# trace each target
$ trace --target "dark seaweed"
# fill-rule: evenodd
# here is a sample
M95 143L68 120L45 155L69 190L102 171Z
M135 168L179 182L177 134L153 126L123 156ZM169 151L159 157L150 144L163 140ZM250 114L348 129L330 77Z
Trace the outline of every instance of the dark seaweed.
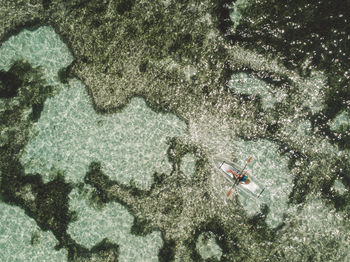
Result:
M1 125L7 134L8 140L0 146L0 161L1 181L0 188L1 200L8 204L21 207L29 217L32 217L43 231L50 230L55 236L59 242L55 249L68 248L68 257L70 261L74 261L78 258L91 258L96 251L101 257L104 253L113 252L115 260L118 256L118 245L107 245L105 241L101 245L91 249L91 251L75 242L67 233L68 224L74 220L76 214L69 211L68 200L68 196L73 187L70 183L65 182L63 174L58 172L55 179L45 184L40 174L26 174L22 165L19 160L19 154L29 140L29 130L34 122L39 119L45 100L52 94L53 88L49 86L45 85L40 68L33 68L29 63L22 61L16 61L7 73L2 70L1 75L6 77L5 83L8 79L15 79L11 83L16 92L12 92L11 95L7 95L7 99L17 99L21 102L16 107L11 104L11 100L7 100L6 108L1 113ZM21 119L22 112L28 108L32 108L32 116L26 120ZM30 242L34 245L40 241L34 234Z
M174 240L172 240L164 241L164 238L163 236L163 240L164 242L163 245L158 254L159 261L162 262L174 261L175 256L176 244Z
M329 118L333 118L339 111L348 107L346 101L350 94L346 72L349 72L350 60L346 52L348 44L348 34L350 26L347 20L350 15L350 3L347 1L311 1L306 4L305 1L270 1L266 0L253 3L251 7L243 11L243 19L237 27L236 33L228 37L234 42L239 42L250 48L263 54L269 54L278 57L288 68L298 70L301 75L307 76L312 68L316 68L325 72L328 77L328 84L331 88L328 90L327 99L327 106L323 113Z
M3 98L8 98L15 97L17 94L18 88L21 86L22 82L21 80L17 78L15 74L10 71L8 72L0 71L0 84L1 82L0 89L0 97Z

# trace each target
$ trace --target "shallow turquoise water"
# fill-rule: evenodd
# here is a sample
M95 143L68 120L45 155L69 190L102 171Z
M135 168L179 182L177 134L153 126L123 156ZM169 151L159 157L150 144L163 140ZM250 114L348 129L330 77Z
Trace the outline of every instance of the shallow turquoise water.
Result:
M21 31L18 35L10 37L7 41L2 44L0 51L1 62L0 65L0 69L4 69L8 70L12 63L16 60L24 59L34 66L42 66L45 74L45 78L48 84L57 84L57 73L59 69L66 67L73 61L73 58L67 47L60 39L58 35L54 32L53 28L47 26L43 26L34 31L30 31L25 29Z
M104 172L112 179L124 183L129 183L131 179L141 188L149 188L152 183L152 176L154 172L160 172L170 173L171 167L166 156L167 144L167 137L179 136L186 133L186 125L174 116L156 113L147 106L142 98L135 98L119 113L108 115L97 114L93 108L91 100L87 93L85 86L79 80L72 80L67 87L62 85L58 95L46 102L42 115L35 128L39 133L27 146L21 160L26 168L26 173L42 173L45 181L49 181L51 170L63 170L68 181L75 182L81 182L87 171L89 164L93 161L101 161Z
M63 249L57 251L53 248L59 243L51 232L43 232L32 218L28 217L21 208L5 204L0 202L0 216L1 220L0 227L0 261L47 261L48 257L52 261L67 261L67 251Z
M350 113L344 110L333 119L333 121L331 121L330 126L331 130L335 131L342 132L348 131L349 133L350 127Z
M76 79L71 80L67 86L58 82L57 73L60 68L65 67L73 60L69 52L50 27L42 27L34 31L24 30L4 43L0 51L0 56L5 58L6 63L0 65L1 69L7 70L15 59L25 59L35 66L43 66L47 83L55 85L55 96L46 102L41 117L32 130L33 138L22 153L21 160L28 173L40 173L45 182L51 181L59 171L64 171L65 180L72 182L82 182L91 161L101 161L104 172L112 179L127 184L132 180L141 188L149 188L153 181L153 172L170 172L171 168L166 155L168 137L186 133L186 125L174 116L157 113L150 109L142 98L134 98L121 112L109 116L96 114L85 86ZM86 201L75 190L71 193L70 209L78 213L78 220L69 226L68 231L77 242L90 249L105 237L121 246L120 261L158 261L158 252L163 243L159 232L154 232L144 237L137 237L130 234L133 218L126 208L116 203L107 204L101 211L86 205ZM7 224L2 223L2 249L7 250L2 260L9 257L10 261L32 259L44 260L49 256L55 261L64 261L67 257L67 252L63 249L58 252L52 250L54 238L51 234L41 232L32 219L25 215L21 209L3 204L1 218L6 220ZM39 235L40 245L32 247L29 242L34 230ZM184 173L193 172L193 158L184 161ZM18 233L24 237L17 239Z
M180 171L183 172L184 175L190 178L195 175L195 169L196 159L194 155L192 154L186 154L181 160L181 162Z
M297 261L304 258L303 247L315 243L324 238L329 239L329 247L336 240L338 252L336 259L349 259L348 251L350 238L349 229L345 215L326 205L319 195L311 195L302 206L288 204L288 197L291 192L295 176L294 171L289 169L287 157L280 154L276 143L263 139L252 141L245 141L236 138L229 126L219 121L217 115L212 115L203 110L201 118L189 119L189 127L174 115L157 113L150 109L142 98L133 98L128 105L119 112L111 115L100 115L95 112L85 86L78 79L72 79L66 86L57 81L57 72L71 63L72 57L68 50L50 27L42 27L34 31L23 31L3 44L0 50L0 57L5 58L0 68L7 70L15 59L25 59L34 65L43 67L47 82L55 86L55 96L47 100L40 119L33 127L31 140L21 155L21 161L28 174L37 172L41 174L45 182L51 181L58 170L62 170L67 181L77 183L82 182L91 161L101 161L104 173L111 179L128 185L132 180L139 188L146 189L151 188L153 172L171 173L171 167L166 154L168 147L167 138L177 136L181 136L202 147L205 153L210 157L219 155L236 162L242 166L249 157L254 156L247 170L268 188L268 193L259 202L239 195L240 203L248 216L258 214L261 203L268 203L270 211L265 221L270 228L274 228L284 221L286 225L278 234L278 248L284 249L288 255ZM130 234L133 217L124 207L116 203L108 203L99 210L87 204L86 197L73 190L70 195L70 211L77 211L77 220L69 225L68 233L79 243L88 249L106 237L121 246L120 261L158 261L157 253L163 244L159 232L155 231L144 237L137 237ZM13 257L13 261L18 259L51 257L58 261L64 261L67 256L66 250L55 251L52 247L57 243L51 233L42 232L21 209L2 204L1 218L7 223L2 223L1 229L0 248L7 251L2 258ZM276 102L280 102L287 98L287 92L273 90L271 86L256 78L243 73L233 75L229 87L233 92L262 97L262 108L269 111ZM316 73L307 79L298 80L299 94L305 100L300 107L307 106L314 112L318 112L323 106L324 77ZM282 119L285 123L280 135L297 142L299 147L303 148L304 140L299 138L311 136L311 122L298 116L294 119ZM201 237L197 243L197 248L202 257L220 257L221 250L212 238L204 244ZM315 152L338 155L338 148L325 139L316 139L311 140ZM217 174L213 170L210 186L224 203L231 205L233 201L225 199L229 184L217 184ZM180 170L186 177L193 177L195 173L195 156L188 154L182 158ZM347 130L349 125L349 113L344 111L335 118L330 124L331 129L337 131ZM347 188L337 179L333 187L343 195ZM33 247L29 244L33 234L37 234L39 241ZM318 161L313 161L310 166L318 165ZM333 248L315 245L315 248Z
M233 75L228 85L230 89L234 92L241 94L247 94L261 97L262 101L262 108L266 110L272 108L276 102L281 102L287 96L286 92L279 90L273 90L272 86L269 85L265 82L255 77L250 76L246 73L238 73Z
M255 201L246 197L241 194L240 197L244 208L251 214L256 214L259 210L259 204L264 203L268 204L270 211L266 219L266 222L269 226L274 227L278 226L283 220L283 215L286 211L288 207L289 193L290 195L292 189L293 175L288 168L288 161L287 157L283 157L278 154L278 146L270 141L264 140L260 140L255 142L251 142L241 141L237 143L237 147L241 149L237 157L239 159L238 164L243 167L245 164L244 160L248 159L251 155L253 157L246 170L259 181L266 189L258 201Z
M69 225L67 232L80 244L86 247L90 248L106 238L120 246L120 250L119 261L158 261L158 252L162 245L162 241L160 232L153 232L144 237L133 236L130 232L130 230L133 224L133 216L120 204L112 202L107 204L101 208L95 208L88 204L86 199L87 195L85 194L79 194L78 190L75 190L70 193L70 210L78 212L78 219ZM88 185L84 191L89 191Z
M218 246L214 237L209 235L210 236L206 236L203 234L201 234L198 238L196 245L196 247L200 254L203 259L207 259L212 258L220 259L222 255L222 251L220 247Z

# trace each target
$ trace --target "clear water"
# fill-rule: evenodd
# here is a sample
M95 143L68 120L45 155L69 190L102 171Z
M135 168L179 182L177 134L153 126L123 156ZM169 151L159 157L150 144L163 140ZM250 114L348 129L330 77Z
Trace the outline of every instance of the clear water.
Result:
M341 180L337 179L336 181L335 179L332 189L339 193L339 194L344 195L344 192L345 194L348 190L345 186L343 182Z
M234 74L228 84L229 87L233 92L241 94L247 94L255 96L259 96L262 100L262 108L266 110L272 108L276 102L281 102L287 95L287 93L280 90L276 91L269 85L265 82L255 77L249 75L245 73L237 73L239 74Z
M196 245L196 247L199 253L203 259L215 258L219 260L220 259L222 255L222 251L221 249L216 242L215 238L212 236L208 236L203 233L198 237L198 239Z
M17 35L10 37L7 41L3 43L0 49L0 55L1 59L0 68L3 69L8 70L13 62L17 60L26 59L33 67L42 66L45 74L45 78L48 84L57 84L57 73L60 69L68 66L73 60L73 58L66 45L61 41L59 37L51 27L44 26L32 31L24 29Z
M0 261L47 261L49 257L53 261L67 261L67 252L64 248L58 251L54 250L54 246L59 244L51 232L45 232L41 231L34 220L26 215L23 210L18 207L13 207L0 202L1 231L0 242ZM41 27L34 31L24 30L18 35L10 37L7 41L3 43L0 49L0 69L8 70L14 60L25 60L29 62L34 66L41 66L44 71L47 83L53 85L57 84L57 73L60 68L68 66L73 59L68 49L51 27ZM30 245L33 235L36 240L34 245ZM27 115L31 112L27 111Z
M150 109L142 98L133 98L127 106L119 113L108 115L97 114L93 108L91 100L84 85L79 80L71 80L68 86L63 86L57 95L46 103L40 119L35 127L39 134L26 146L25 152L22 156L21 161L26 168L26 173L42 173L45 181L49 181L54 170L63 170L68 181L75 182L81 182L87 171L89 164L93 161L101 161L104 172L112 179L125 184L133 180L137 186L144 189L149 188L153 181L152 175L156 172L170 173L171 167L166 155L167 147L167 138L185 134L187 125L172 115L159 114Z
M196 159L194 155L189 153L182 157L181 162L180 171L183 172L184 175L190 178L191 177L195 175L195 171Z
M33 31L24 30L4 43L0 49L0 68L7 70L15 59L25 59L35 66L42 66L48 83L55 86L55 96L47 100L40 119L32 129L33 136L20 158L28 173L40 172L45 182L52 180L57 170L63 170L65 179L70 182L81 182L91 161L100 161L104 172L111 179L126 184L134 181L139 188L148 189L152 183L153 172L171 173L171 167L166 154L168 137L182 136L200 147L208 158L219 157L234 161L243 166L249 157L254 156L247 170L269 189L261 200L255 201L238 194L239 204L225 197L230 186L215 170L215 166L208 167L210 175L208 186L217 208L241 205L246 216L250 217L259 213L261 203L267 203L270 210L265 221L269 228L275 228L283 222L284 226L277 233L276 242L272 247L271 258L272 262L282 250L287 261L303 261L310 256L316 254L315 261L349 261L350 230L346 211L336 211L319 194L312 194L300 205L288 204L288 197L291 192L295 175L302 163L296 163L296 168L289 170L287 156L281 154L278 143L263 139L245 141L237 138L241 127L245 125L244 120L235 123L230 116L229 98L221 99L213 113L205 104L195 112L188 111L184 118L188 121L188 126L174 115L157 113L150 109L142 98L134 98L120 112L109 115L100 115L93 110L92 103L83 83L73 78L66 86L57 81L57 72L71 63L73 58L68 49L50 27L42 27ZM326 84L325 78L321 73L313 71L309 77L303 78L287 70L276 61L270 61L240 47L235 47L230 50L233 59L239 65L262 71L268 69L274 72L287 74L295 83L296 91L291 106L296 112L281 119L283 126L275 135L294 145L300 151L313 157L305 172L306 176L320 165L333 170L327 162L340 156L347 155L349 151L341 151L326 138L313 134L311 122L306 118L303 109L308 108L311 113L317 113L324 107ZM109 203L99 209L87 204L87 197L74 189L70 195L70 211L77 211L77 220L69 225L68 233L79 243L89 248L106 237L121 246L120 261L158 261L157 254L163 243L159 232L153 232L143 238L129 234L134 218L121 204ZM40 231L36 223L19 208L0 203L1 230L0 247L0 260L17 261L33 258L39 261L49 257L56 261L64 261L68 258L66 250L55 251L53 247L57 242L51 233ZM271 120L274 106L277 102L285 103L289 95L288 90L277 90L259 79L244 73L233 74L228 86L233 93L257 96L261 98L266 120ZM214 238L205 239L201 234L195 245L203 259L211 257L221 258L222 252ZM329 123L331 130L341 132L349 130L349 112L343 111ZM196 157L187 153L182 159L180 170L186 177L194 177ZM244 8L248 1L237 1L231 18L238 24L240 19L239 8ZM247 248L252 255L258 257L261 250L261 242L253 240ZM343 195L347 193L346 187L338 178L333 185L335 191ZM196 69L187 65L183 70L188 82L196 73ZM323 253L332 254L331 258L323 256ZM35 245L29 244L32 238ZM87 191L92 189L85 185ZM323 177L312 177L316 180ZM260 126L246 128L253 129Z
M339 114L331 121L330 126L331 130L341 132L350 132L350 113L344 110Z
M242 150L237 153L238 163L242 168L245 164L244 160L246 160L251 156L253 157L250 163L249 163L247 171L253 176L266 188L259 201L255 202L254 200L245 198L243 194L239 195L243 206L251 215L259 213L259 207L257 204L265 203L269 205L270 211L266 219L266 223L271 227L275 227L283 221L283 215L286 211L288 207L288 198L292 188L293 175L288 168L288 161L287 157L283 157L278 154L278 146L267 140L261 140L254 142L239 141L236 146Z
M0 216L1 220L0 227L0 261L49 261L46 259L50 258L50 261L67 261L67 251L64 249L57 251L53 248L59 243L51 232L42 232L32 217L28 217L21 208L13 206L0 202Z
M68 232L78 243L86 247L90 248L106 238L119 245L120 249L119 261L158 261L158 252L162 245L162 241L160 232L154 232L144 237L138 237L131 234L130 230L133 224L133 216L128 212L126 208L119 204L114 202L109 203L100 209L95 208L88 204L86 199L90 193L80 194L76 188L69 194L70 202L70 210L78 212L78 219L69 225ZM87 185L85 191L92 191Z
M44 182L52 181L58 170L64 171L65 179L71 182L82 182L91 161L100 161L106 174L112 179L124 183L129 183L132 179L139 188L150 188L153 172L170 172L171 168L166 155L168 137L186 133L186 124L174 116L157 113L150 109L142 98L134 98L122 112L111 115L100 115L95 112L85 86L78 80L72 79L67 86L58 82L57 73L60 68L68 66L72 59L69 51L50 27L41 27L37 30L31 31L24 30L4 43L0 51L0 55L7 62L0 65L1 69L8 70L14 60L25 59L35 66L42 66L48 83L56 86L55 96L47 100L40 119L33 127L33 138L23 151L21 161L26 169L26 173L41 173ZM104 237L120 245L120 261L158 261L158 252L163 243L159 232L154 232L145 237L137 237L130 234L130 229L133 223L133 217L124 207L116 203L110 203L101 210L94 209L74 190L70 196L70 209L78 213L78 220L70 225L68 231L77 242L89 248L100 242ZM51 233L41 232L33 219L28 218L20 208L14 208L2 203L1 216L7 222L2 224L2 241L1 250L7 250L2 254L2 261L23 261L29 258L38 261L52 257L53 261L66 261L68 252L62 248L58 253L53 250L55 239ZM193 158L186 157L184 161L184 172L190 176L193 171ZM32 247L29 242L33 233L38 234L39 243Z

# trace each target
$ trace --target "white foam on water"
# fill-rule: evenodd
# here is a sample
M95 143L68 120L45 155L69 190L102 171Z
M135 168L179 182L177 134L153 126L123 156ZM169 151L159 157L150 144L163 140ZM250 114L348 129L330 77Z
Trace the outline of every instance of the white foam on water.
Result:
M105 238L120 246L120 250L119 261L158 261L158 253L163 243L160 232L153 232L143 237L136 236L131 234L130 230L133 224L134 217L128 212L126 208L119 204L114 202L107 203L102 209L96 209L88 205L86 202L85 196L79 194L77 189L75 189L69 194L69 209L78 213L78 220L69 224L67 232L80 244L88 248L90 248L97 244Z
M0 69L9 70L12 63L16 60L23 59L28 61L33 66L42 66L46 80L50 84L58 84L57 73L60 69L68 66L73 60L73 58L65 44L61 41L59 37L55 32L52 27L47 26L44 26L32 31L24 29L19 34L10 37L7 41L3 43L0 49L0 57L2 58L0 64Z
M0 216L1 220L0 227L0 261L49 261L46 259L50 258L50 261L67 261L68 252L64 249L56 250L53 248L59 243L51 232L42 232L34 220L26 215L21 208L13 206L0 202ZM32 236L35 236L36 240L31 244Z
M203 233L199 235L199 236L196 243L196 248L203 259L215 258L219 260L221 260L220 259L222 255L222 251L220 247L217 243L215 239L215 237L211 236L207 239L206 238L205 233Z
M112 179L124 183L129 183L132 179L140 188L150 188L153 181L153 174L157 172L170 173L172 168L167 158L167 138L186 134L186 124L173 115L157 113L150 109L142 98L133 98L130 103L119 113L104 115L97 114L93 108L91 100L83 84L77 80L69 81L69 86L63 85L59 94L47 100L40 118L35 126L39 134L27 144L21 157L21 161L26 169L26 173L41 173L45 182L52 179L50 175L52 168L63 170L68 181L77 182L82 180L88 169L89 164L93 161L101 161L104 172Z

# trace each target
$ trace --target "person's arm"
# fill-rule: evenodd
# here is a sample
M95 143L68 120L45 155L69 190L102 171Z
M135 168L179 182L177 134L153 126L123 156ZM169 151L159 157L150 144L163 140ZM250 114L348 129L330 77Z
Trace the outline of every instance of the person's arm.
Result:
M239 178L238 173L237 175L234 171L233 172L230 168L230 170L227 170L227 172L232 173L238 182Z

